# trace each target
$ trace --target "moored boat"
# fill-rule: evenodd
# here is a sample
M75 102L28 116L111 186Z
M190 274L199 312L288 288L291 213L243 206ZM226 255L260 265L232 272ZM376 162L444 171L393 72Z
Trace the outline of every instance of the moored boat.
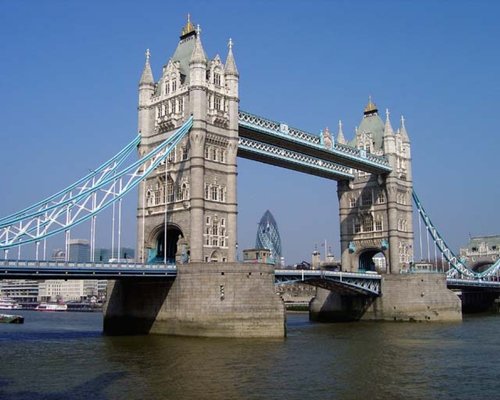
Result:
M51 303L41 302L35 309L35 310L40 311L67 311L67 307L68 308L66 304L58 303Z
M0 323L9 323L20 324L24 323L24 317L19 315L0 314Z
M6 310L21 309L22 307L13 299L6 297L0 297L0 309L2 310Z

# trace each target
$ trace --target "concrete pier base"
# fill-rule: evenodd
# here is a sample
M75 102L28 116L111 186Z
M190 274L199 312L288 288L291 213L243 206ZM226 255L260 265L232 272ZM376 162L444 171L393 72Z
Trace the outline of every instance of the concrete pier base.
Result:
M109 335L154 334L213 337L285 337L285 309L282 299L275 293L274 282L274 270L267 265L226 263L194 264L179 265L175 281L129 281L125 280L110 282L108 288L108 300L104 312L104 333Z
M381 284L382 296L373 298L362 296L354 296L342 295L319 288L317 295L310 303L310 319L317 321L345 321L362 320L385 321L460 321L462 317L460 297L446 287L446 276L439 274L408 274L394 275L388 274L383 276Z

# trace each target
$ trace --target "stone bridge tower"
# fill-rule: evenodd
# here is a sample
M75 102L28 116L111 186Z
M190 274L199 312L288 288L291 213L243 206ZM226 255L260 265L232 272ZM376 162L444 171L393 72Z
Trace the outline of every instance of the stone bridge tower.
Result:
M142 138L138 155L146 154L171 135L192 115L193 125L188 135L169 156L166 164L162 165L140 185L137 215L138 221L138 258L145 262L232 262L236 260L237 208L236 188L237 168L236 160L238 140L238 91L239 77L232 51L231 39L225 65L217 54L213 60L208 60L202 45L199 27L195 28L188 17L175 52L163 68L161 77L155 83L150 63L149 49L146 55L146 62L139 84L138 128Z
M364 270L379 270L379 272L396 273L413 261L412 193L412 182L410 141L402 118L400 128L394 133L387 110L385 125L378 114L377 106L370 100L364 111L364 115L354 138L350 144L364 151L387 156L393 171L384 177L358 171L353 181L341 181L338 185L342 266L343 270L351 271ZM373 257L379 253L383 254L385 261L376 266ZM338 142L345 142L340 124Z

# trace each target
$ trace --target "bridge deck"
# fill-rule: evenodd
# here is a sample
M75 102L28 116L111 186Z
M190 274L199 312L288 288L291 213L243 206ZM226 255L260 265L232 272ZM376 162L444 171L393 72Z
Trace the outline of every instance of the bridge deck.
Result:
M177 273L175 266L159 264L119 263L87 263L44 261L0 261L0 279L33 279L37 280L50 279L107 279L112 280L129 278L140 279L144 278L167 279L172 279L176 277Z

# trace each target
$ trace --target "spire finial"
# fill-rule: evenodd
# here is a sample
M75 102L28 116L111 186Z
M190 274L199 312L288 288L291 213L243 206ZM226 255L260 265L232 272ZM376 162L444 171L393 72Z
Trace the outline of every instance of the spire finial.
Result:
M146 62L149 63L150 57L151 55L149 47L146 51L145 56L146 54Z
M389 135L393 135L394 133L390 120L390 113L388 108L386 108L386 118L384 130L384 136Z
M401 126L404 127L405 127L405 119L403 115L401 115Z
M373 103L371 94L370 96L369 94L369 100L367 105L364 110L364 114L365 116L368 115L373 114L378 112L377 106Z
M342 122L343 121L339 120L339 127L337 137L337 142L341 144L345 144L346 142L343 132Z
M197 24L196 28L196 32L199 37L201 34L201 28L199 24Z
M187 17L187 21L185 25L182 29L181 36L183 37L195 31L195 29L191 21L191 16L188 12Z
M239 76L232 50L233 46L233 42L232 38L229 38L228 43L228 53L226 61L226 65L225 68L226 74L234 76Z

